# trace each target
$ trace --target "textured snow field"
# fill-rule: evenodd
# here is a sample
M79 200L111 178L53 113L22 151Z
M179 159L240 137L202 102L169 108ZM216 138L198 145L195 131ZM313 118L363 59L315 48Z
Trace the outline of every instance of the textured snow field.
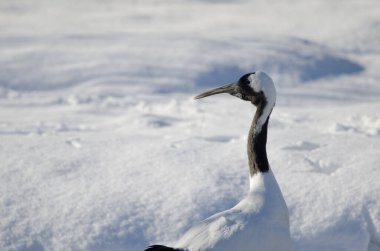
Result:
M268 144L268 158L289 207L293 250L319 251L324 250L380 251L380 3L376 1L176 1L4 1L0 4L0 250L36 251L61 250L141 250L149 244L172 244L193 224L238 202L248 189L248 170L246 152L246 137L254 111L253 106L227 95L196 101L191 99L198 92L238 78L244 73L262 69L272 76L278 88L278 101L270 121Z

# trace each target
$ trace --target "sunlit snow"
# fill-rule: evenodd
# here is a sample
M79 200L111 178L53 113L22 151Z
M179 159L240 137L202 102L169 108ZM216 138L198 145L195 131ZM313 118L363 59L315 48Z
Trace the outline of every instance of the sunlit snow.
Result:
M262 70L270 75L277 87L277 101L270 120L268 140L268 158L289 209L293 250L319 251L323 250L380 251L380 2L371 0L357 1L233 1L225 0L171 1L167 0L145 1L64 1L36 0L24 1L2 0L0 7L0 250L31 251L66 250L115 250L138 251L150 244L173 245L189 227L215 213L231 208L247 194L249 185L246 145L247 135L254 112L253 106L232 96L224 95L196 102L191 98L202 91L236 80L244 73Z

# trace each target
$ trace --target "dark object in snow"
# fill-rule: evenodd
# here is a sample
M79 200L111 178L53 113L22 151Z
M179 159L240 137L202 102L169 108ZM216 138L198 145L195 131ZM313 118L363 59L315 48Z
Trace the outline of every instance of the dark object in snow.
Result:
M161 245L151 245L153 246L149 246L146 250L145 248L145 251L182 251L182 249L177 249L169 247L168 247Z

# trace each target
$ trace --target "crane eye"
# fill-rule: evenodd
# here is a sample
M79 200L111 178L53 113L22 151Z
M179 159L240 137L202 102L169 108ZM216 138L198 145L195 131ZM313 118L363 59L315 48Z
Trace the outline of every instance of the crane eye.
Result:
M247 79L244 79L243 83L247 85L251 84L250 83L249 79L245 78Z

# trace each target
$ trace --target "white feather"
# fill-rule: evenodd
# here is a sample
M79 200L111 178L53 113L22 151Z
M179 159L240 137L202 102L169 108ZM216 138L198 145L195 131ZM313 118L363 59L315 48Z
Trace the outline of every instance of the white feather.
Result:
M251 88L256 92L263 92L267 100L267 105L266 105L262 114L259 118L256 125L255 131L258 133L261 131L262 126L266 121L272 110L276 102L276 89L272 79L265 73L261 71L258 71L254 73L256 74L252 74L249 76L250 84Z
M286 205L278 185L270 169L269 172L255 174L251 179L250 191L247 196L232 208L212 216L190 229L178 242L176 247L191 251L279 251L277 250L287 251L291 249L288 214Z

